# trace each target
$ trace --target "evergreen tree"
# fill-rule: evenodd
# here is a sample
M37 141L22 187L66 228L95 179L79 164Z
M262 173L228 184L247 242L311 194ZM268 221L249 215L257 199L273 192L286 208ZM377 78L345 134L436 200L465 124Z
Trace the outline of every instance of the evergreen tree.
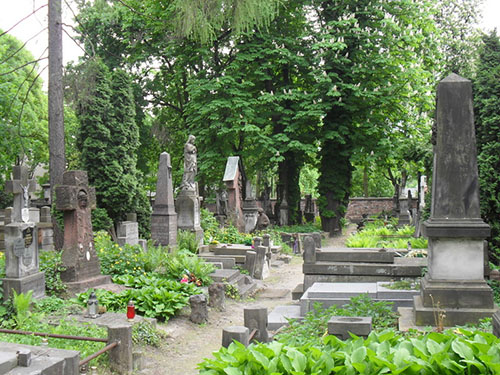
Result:
M138 181L138 173L136 167L139 132L135 120L135 108L129 78L123 71L117 70L110 72L106 65L97 59L88 61L83 68L80 81L83 87L77 99L77 112L80 122L80 129L78 137L78 145L81 152L82 164L89 174L89 183L96 188L97 207L105 210L108 216L115 224L119 221L124 220L127 212L137 212L139 221L141 225L141 234L145 236L149 228L148 221L150 209L144 192L140 189ZM96 216L100 215L105 224L105 217L98 211Z
M500 264L500 40L495 31L488 35L483 35L483 40L476 80L474 82L474 103L478 156L478 166L479 170L481 213L483 218L491 227L490 250L490 257Z

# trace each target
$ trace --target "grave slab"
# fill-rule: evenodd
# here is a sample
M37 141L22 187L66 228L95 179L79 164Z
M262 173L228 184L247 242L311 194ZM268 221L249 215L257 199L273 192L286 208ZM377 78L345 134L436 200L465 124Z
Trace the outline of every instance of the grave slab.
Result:
M275 331L283 326L288 325L288 319L295 319L302 320L303 318L300 314L300 305L282 305L276 307L268 316L268 330Z

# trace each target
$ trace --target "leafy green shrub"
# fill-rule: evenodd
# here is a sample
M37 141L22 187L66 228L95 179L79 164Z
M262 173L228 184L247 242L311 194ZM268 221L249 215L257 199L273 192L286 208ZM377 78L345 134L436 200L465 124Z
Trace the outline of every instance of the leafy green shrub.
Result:
M327 324L329 319L333 316L371 316L374 329L383 329L397 326L397 314L392 311L392 303L384 301L374 301L366 294L362 294L351 298L349 303L340 308L334 305L324 310L319 303L315 304L313 310L307 313L303 321L291 320L289 326L284 328L277 336L278 341L293 345L298 345L311 344L320 345L321 337L327 334Z
M148 256L146 252L145 254L140 246L134 246L126 245L122 247L112 241L110 237L106 232L97 232L94 238L96 250L100 260L102 273L110 275L120 275L125 274L140 275L145 273L145 263L144 258Z
M434 332L419 336L406 338L392 330L371 333L366 340L355 336L351 339L343 341L333 336L325 336L320 347L310 344L297 347L280 342L274 342L263 344L252 344L246 347L239 343L233 343L228 347L213 353L214 359L207 359L199 365L200 375L235 374L244 375L289 374L386 374L498 374L500 357L500 339L489 333L458 328L454 331L450 330L440 333Z
M155 347L160 347L160 341L162 336L161 332L156 329L153 324L147 321L142 321L133 325L132 332L132 340L134 344L139 345L147 345Z
M392 248L403 249L407 248L409 242L413 249L427 249L427 239L423 238L417 238L413 237L414 233L414 228L409 226L405 226L398 228L391 222L388 223L383 221L378 220L374 222L366 224L362 231L352 235L346 240L346 247L373 248L378 248L382 247L387 248Z
M212 281L208 275L215 270L214 266L195 255L187 251L180 250L174 253L166 254L165 270L162 276L169 279L180 280L186 275L192 274L198 279L202 281L202 285L209 285Z
M94 231L108 231L113 227L113 223L112 219L108 216L106 209L98 207L93 210L92 211L92 227Z
M201 226L204 232L204 244L209 244L216 236L216 234L219 230L219 224L216 219L212 212L206 209L202 208L201 211Z
M192 253L192 254L196 254L198 252L198 248L199 244L195 233L189 231L179 230L177 234L177 245L178 249L182 250L186 250Z
M65 271L66 269L63 264L61 256L62 256L62 252L54 251L40 251L40 270L45 272L45 284L46 294L50 296L60 296L64 295L67 289L65 284L62 281L60 277L61 272Z
M153 275L142 275L137 277L130 275L121 275L113 278L113 282L127 286L135 289L139 289L145 287L166 288L166 289L180 293L188 297L192 295L200 294L201 290L195 284L189 283L182 283L178 281L174 280L170 280L162 278L157 277Z
M146 286L140 289L128 289L118 293L114 293L110 291L102 290L95 290L100 305L106 306L107 310L111 311L124 312L129 301L133 300L137 313L141 315L166 321L178 311L188 304L188 297L182 293L176 292L163 287ZM78 300L84 306L92 290L90 288L88 291L77 296Z

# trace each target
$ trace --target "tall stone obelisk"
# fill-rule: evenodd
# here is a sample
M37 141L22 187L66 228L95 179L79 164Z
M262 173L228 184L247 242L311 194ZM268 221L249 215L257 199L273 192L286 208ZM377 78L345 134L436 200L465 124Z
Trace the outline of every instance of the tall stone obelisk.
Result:
M414 298L415 321L417 325L436 325L437 310L444 312L442 322L446 327L474 322L483 317L491 317L495 311L493 301L492 291L484 280L484 258L483 241L490 235L490 227L480 218L479 193L479 184L471 82L455 74L451 74L439 83L437 95L437 124L435 137L431 215L430 219L423 223L423 233L429 240L428 272L422 280L421 295Z

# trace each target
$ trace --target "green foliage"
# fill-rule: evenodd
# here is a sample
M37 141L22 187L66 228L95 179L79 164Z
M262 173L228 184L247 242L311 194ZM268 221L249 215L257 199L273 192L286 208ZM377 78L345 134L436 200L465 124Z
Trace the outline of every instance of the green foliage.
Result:
M409 242L411 245L412 249L427 249L428 244L426 239L422 237L418 238L413 237L415 229L410 226L404 226L400 228L396 228L393 224L380 221L376 221L372 223L367 223L365 227L359 232L348 237L346 241L346 246L349 247L372 248L378 248L382 247L387 248L393 248L404 249L408 247Z
M4 190L5 180L10 178L11 167L19 161L28 166L31 172L40 164L48 164L48 139L47 98L42 89L42 81L38 75L39 66L37 61L19 40L8 34L0 36L0 172L0 191ZM0 192L0 207L4 208L12 196Z
M450 330L440 333L434 332L419 336L406 338L390 330L379 332L372 331L366 340L358 337L343 341L333 336L324 337L322 348L312 345L295 346L280 342L274 342L263 344L251 344L248 348L237 342L214 353L214 359L207 359L199 365L200 375L233 374L328 374L332 373L345 374L379 374L383 373L402 374L498 374L498 361L500 357L500 340L490 333L460 328L454 331Z
M202 285L209 285L212 281L209 276L210 273L214 272L215 268L212 264L206 262L202 259L188 251L179 250L178 252L172 253L166 255L167 259L165 263L165 269L163 275L168 278L176 280L181 280L185 275L189 277L192 274L199 280L201 281Z
M382 284L382 286L388 289L397 290L420 290L420 283L419 281L411 280L398 280L387 284Z
M490 286L493 292L493 294L494 302L498 305L500 305L500 281L496 280L490 280L487 280L488 285Z
M374 301L365 294L350 298L350 302L341 308L334 305L324 310L319 303L315 304L313 310L307 313L302 321L292 319L288 327L285 327L277 336L278 341L294 346L299 346L307 344L321 345L322 338L327 334L327 324L332 316L371 316L374 329L394 328L397 323L397 314L392 311L392 303L384 301Z
M30 320L31 314L30 310L32 295L31 289L27 294L20 293L19 295L15 290L12 290L13 294L13 304L16 315L14 316L14 320L16 324L16 328L20 329L25 326L25 323Z
M70 68L67 79L74 86L78 86L78 92L67 96L73 102L80 125L77 141L77 147L81 153L82 165L88 172L90 184L96 188L97 206L106 210L109 217L115 224L124 219L127 212L137 212L144 216L150 210L144 189L139 187L139 174L136 168L137 162L137 151L139 144L139 131L135 121L135 108L131 85L129 76L121 69L110 70L100 59L93 59L79 66ZM98 229L105 229L109 223L102 213L98 217L103 221L96 224ZM149 228L142 228L147 222L140 218L141 232L148 232Z
M204 236L204 240L207 245L216 241L219 243L234 244L244 244L251 245L253 238L252 234L239 232L237 228L233 225L229 224L222 228L211 228L205 232Z
M54 251L40 251L40 271L45 272L45 284L46 294L49 296L60 296L64 295L67 289L66 285L62 281L60 277L61 272L66 270L62 261L62 252Z
M125 274L140 275L145 274L145 263L144 258L148 256L148 253L144 253L140 246L134 246L126 245L122 247L112 241L109 235L104 232L98 232L94 238L95 247L101 264L101 270L104 274L111 275L121 275Z
M103 208L97 207L96 209L92 210L92 225L93 231L106 231L106 232L110 231L113 227L113 221L109 216L105 208Z
M147 345L155 347L159 347L161 342L162 335L160 331L156 329L154 325L147 321L142 321L138 323L133 325L132 330L132 340L134 344L139 345Z
M481 50L477 77L474 83L474 108L477 139L480 192L481 215L491 228L491 236L489 240L490 257L496 264L500 264L500 108L500 40L495 31L490 34L483 36L483 46Z
M189 231L179 230L177 234L177 246L179 250L186 250L193 254L197 254L199 245L198 241L196 237L196 233Z

